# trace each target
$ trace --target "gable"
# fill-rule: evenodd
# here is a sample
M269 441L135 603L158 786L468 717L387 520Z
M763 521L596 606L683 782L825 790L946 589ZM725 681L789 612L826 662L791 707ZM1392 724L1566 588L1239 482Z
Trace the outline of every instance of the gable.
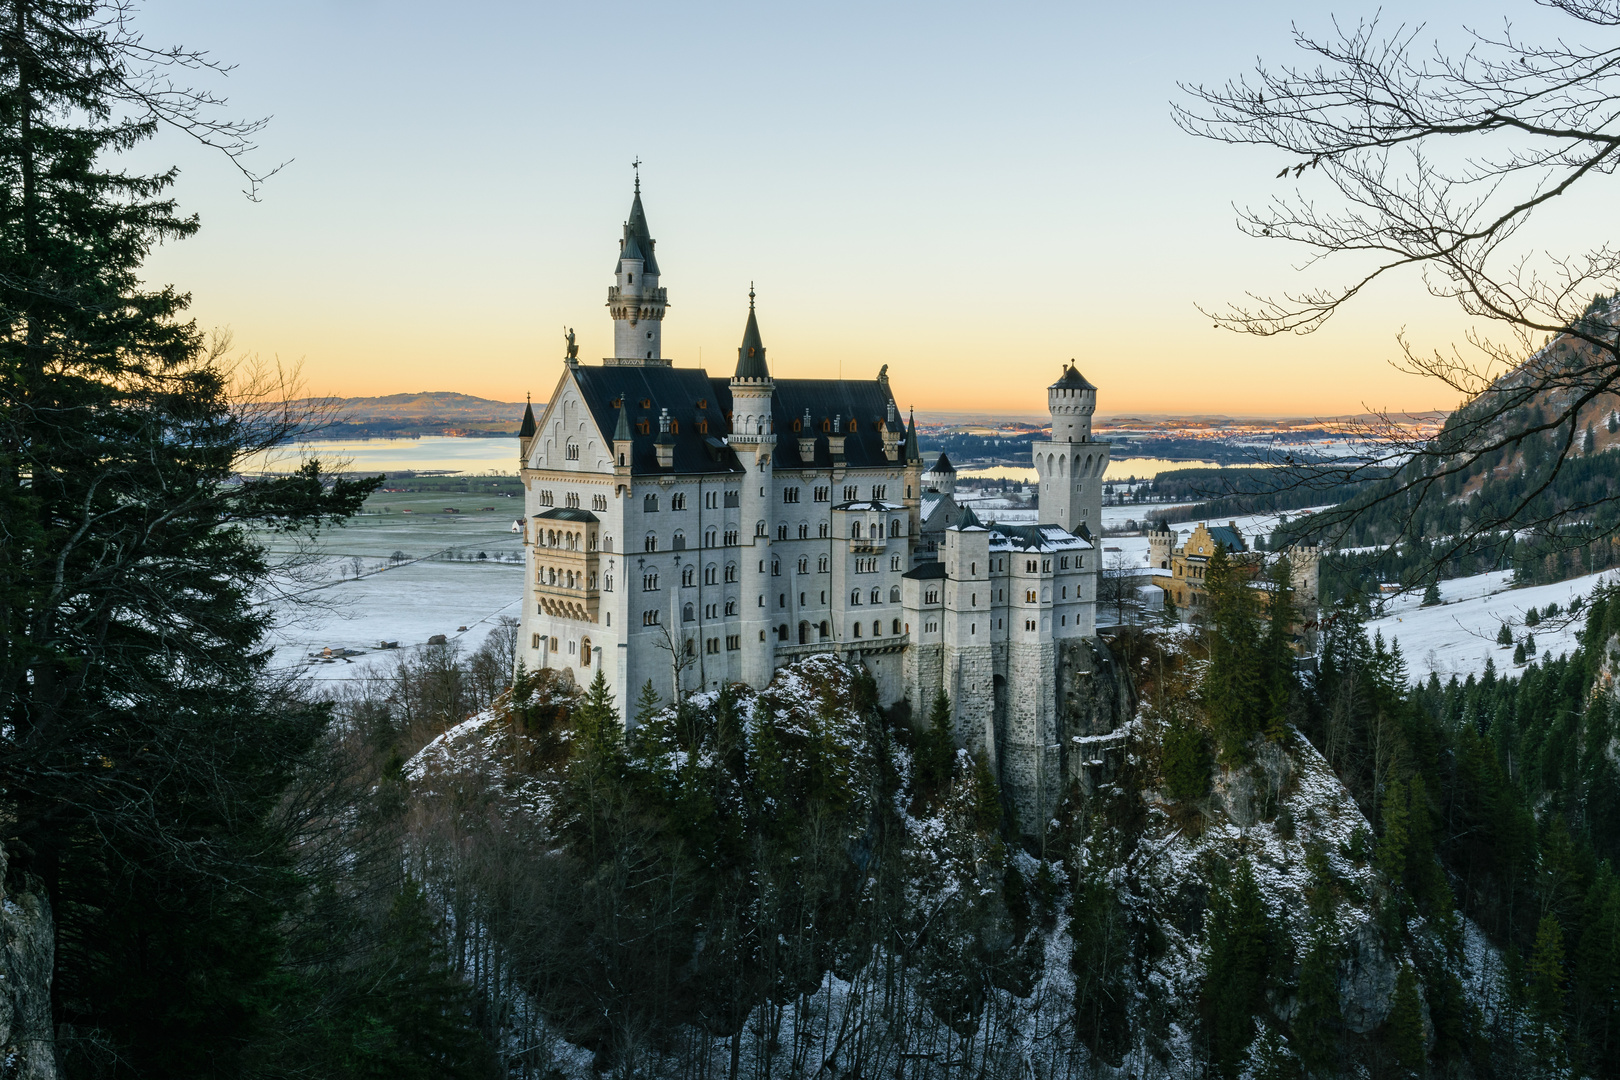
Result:
M576 369L566 369L537 424L536 435L526 463L526 467L553 471L612 472L612 446L585 399L575 377Z

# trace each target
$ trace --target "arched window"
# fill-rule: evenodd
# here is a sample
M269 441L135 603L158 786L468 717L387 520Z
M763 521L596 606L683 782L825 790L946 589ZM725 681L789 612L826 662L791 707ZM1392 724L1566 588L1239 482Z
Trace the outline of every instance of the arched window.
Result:
M787 540L789 536L788 526L786 524L778 525L777 534L777 540Z
M858 587L851 592L851 606L857 606L861 604L861 590Z
M801 522L798 527L798 539L809 539L809 526L807 522Z
M899 586L891 586L889 599L891 603L898 602L901 600L900 590Z
M648 493L644 498L644 512L658 512L658 497L656 493Z
M589 637L584 637L580 643L580 659L579 666L583 668L588 668L591 664L591 643Z
M717 530L711 527L705 531L704 546L711 548L716 546L717 534Z
M800 556L798 563L798 574L808 574L809 559L808 556Z
M824 620L819 623L819 637L822 641L829 637L830 631L828 621Z
M657 539L655 533L647 532L644 542L644 550L647 552L655 552L657 549Z
M778 559L773 558L771 562L771 572L772 576L780 576L780 563Z
M872 625L872 634L873 638L882 636L881 621L875 619Z
M555 530L548 529L546 535L546 547L557 547L557 542Z
M605 552L613 552L613 540L611 535L604 534L602 541L602 550Z
M853 637L858 638L862 637L862 624L857 621L852 625Z
M893 619L892 632L895 635L901 635L901 621L898 619Z
M875 605L881 603L881 589L878 587L872 587L870 594L870 602Z
M862 536L862 523L858 520L854 520L851 526L851 537L859 540Z
M571 440L566 443L565 450L565 460L576 461L580 459L580 449L578 444Z
M725 567L724 575L726 583L735 583L738 579L738 572L737 565L733 563L728 563Z
M891 519L889 525L889 537L898 537L901 535L900 530L900 524L898 519Z
M735 600L728 600L725 604L725 616L734 616L737 614L738 602Z
M811 624L807 621L800 621L798 629L798 644L808 644L810 641Z
M688 566L682 569L682 576L681 583L683 587L692 587L695 583L695 567Z
M705 584L713 585L717 583L718 577L718 571L715 564L709 564L705 569L704 574Z
M686 541L684 532L677 530L673 537L672 544L673 550L686 550Z
M761 520L756 522L756 526L755 537L763 537L767 536L768 527L765 521Z
M691 622L695 620L695 611L693 603L687 603L683 606L682 615L682 622Z
M790 635L790 630L788 624L781 624L778 628L778 640L783 643L788 643Z

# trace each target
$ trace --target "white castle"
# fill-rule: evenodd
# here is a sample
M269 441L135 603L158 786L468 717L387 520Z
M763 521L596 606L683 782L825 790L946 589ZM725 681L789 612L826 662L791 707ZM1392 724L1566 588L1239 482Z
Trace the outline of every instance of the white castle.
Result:
M908 700L919 723L942 688L950 698L960 744L989 756L1026 828L1039 822L1084 764L1069 745L1092 732L1065 720L1065 701L1096 670L1095 607L1099 554L1088 529L1100 522L1101 484L1110 446L1090 437L1097 390L1070 365L1048 390L1053 434L1033 447L1039 478L1039 525L981 525L969 511L925 542L924 503L947 498L953 473L923 472L914 421L902 421L885 367L874 380L771 378L752 293L736 368L729 380L671 364L659 347L667 299L637 184L607 304L614 322L615 357L581 365L571 338L562 376L538 419L526 409L520 439L526 578L519 657L528 668L568 669L583 683L600 669L626 718L645 683L667 698L736 682L763 689L778 667L811 654L830 653L870 670L884 705Z

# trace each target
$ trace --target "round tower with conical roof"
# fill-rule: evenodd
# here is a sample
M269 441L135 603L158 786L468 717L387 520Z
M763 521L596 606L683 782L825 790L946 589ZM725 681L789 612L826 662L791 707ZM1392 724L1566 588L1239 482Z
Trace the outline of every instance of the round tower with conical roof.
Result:
M607 363L623 366L669 366L670 362L661 356L661 323L667 307L667 290L659 285L659 269L655 253L656 242L651 237L640 194L638 175L629 219L624 223L620 254L615 269L616 283L610 288L607 304L614 322L614 355Z

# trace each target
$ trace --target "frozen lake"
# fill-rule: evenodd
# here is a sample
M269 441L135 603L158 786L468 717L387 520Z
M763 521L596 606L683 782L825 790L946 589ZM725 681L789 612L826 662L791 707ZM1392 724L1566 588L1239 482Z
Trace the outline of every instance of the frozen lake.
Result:
M445 436L425 436L415 439L317 440L260 457L243 470L290 471L302 457L313 454L329 464L328 468L372 473L410 471L482 474L487 473L517 474L518 469L517 438L465 438Z

